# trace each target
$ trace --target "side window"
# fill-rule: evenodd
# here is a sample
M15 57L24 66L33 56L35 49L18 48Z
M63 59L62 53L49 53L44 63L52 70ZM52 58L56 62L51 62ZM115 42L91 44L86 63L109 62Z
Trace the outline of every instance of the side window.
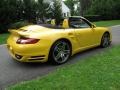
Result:
M90 28L90 27L84 20L80 19L72 19L74 20L70 20L69 23L70 27L73 28Z

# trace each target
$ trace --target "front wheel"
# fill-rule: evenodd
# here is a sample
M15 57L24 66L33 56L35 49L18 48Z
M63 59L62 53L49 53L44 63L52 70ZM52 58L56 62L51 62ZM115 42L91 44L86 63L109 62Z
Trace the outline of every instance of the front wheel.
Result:
M110 44L110 34L109 33L105 33L102 37L101 42L101 47L105 48L109 46Z
M71 47L68 42L61 40L56 42L55 42L52 47L50 51L49 57L49 61L53 63L51 64L59 64L57 65L62 64L66 62L67 62L67 61L71 55Z

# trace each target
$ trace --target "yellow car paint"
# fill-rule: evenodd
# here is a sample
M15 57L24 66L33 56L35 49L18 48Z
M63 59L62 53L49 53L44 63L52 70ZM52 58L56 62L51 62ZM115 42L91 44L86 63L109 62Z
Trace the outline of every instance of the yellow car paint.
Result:
M31 25L23 27L18 30L10 30L11 34L8 39L7 42L8 49L11 55L14 59L19 61L22 62L46 62L48 61L48 57L50 52L50 50L52 46L56 41L60 39L64 39L69 40L72 46L72 55L73 55L81 51L94 47L99 46L101 42L101 39L103 35L105 32L109 32L111 36L111 34L108 28L103 27L85 28L73 29L75 28L68 28L65 23L64 27L67 27L63 29L55 29L47 28L42 26L36 25ZM40 39L37 43L33 44L17 44L16 42L21 36L33 38ZM35 58L34 57L34 56L38 56L42 57L42 60L30 60ZM18 55L24 56L20 59L17 59L15 55L17 54Z

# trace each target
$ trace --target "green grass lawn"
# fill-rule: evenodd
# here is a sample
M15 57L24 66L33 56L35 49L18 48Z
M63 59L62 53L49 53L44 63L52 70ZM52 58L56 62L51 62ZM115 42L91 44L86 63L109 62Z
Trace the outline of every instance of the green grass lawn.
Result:
M95 26L103 26L107 27L115 25L120 25L120 20L112 20L110 21L105 21L93 22L93 23L97 25Z
M9 35L9 33L5 33L7 34L0 34L0 44L5 44Z
M104 21L94 22L92 22L98 26L105 26L106 27L116 25L120 25L120 20L113 20L109 21ZM6 39L7 39L9 34L0 34L0 44L5 44L6 43Z
M18 84L8 88L8 90L120 90L120 46L115 46L117 47L110 48L106 51L104 53L100 53L97 55L87 58L83 60L78 61L76 64L66 66L62 68L57 69L57 71L51 73L46 76L42 77L43 78L38 78L34 80L23 82L22 82Z

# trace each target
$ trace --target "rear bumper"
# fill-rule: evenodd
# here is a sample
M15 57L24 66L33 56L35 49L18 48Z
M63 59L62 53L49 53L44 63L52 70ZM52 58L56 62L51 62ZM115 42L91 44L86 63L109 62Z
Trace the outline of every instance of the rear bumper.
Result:
M22 62L47 62L49 53L49 49L46 49L45 47L43 48L44 47L39 48L41 47L29 46L29 45L21 47L19 45L17 46L13 46L9 44L7 44L7 47L11 56L16 60Z

